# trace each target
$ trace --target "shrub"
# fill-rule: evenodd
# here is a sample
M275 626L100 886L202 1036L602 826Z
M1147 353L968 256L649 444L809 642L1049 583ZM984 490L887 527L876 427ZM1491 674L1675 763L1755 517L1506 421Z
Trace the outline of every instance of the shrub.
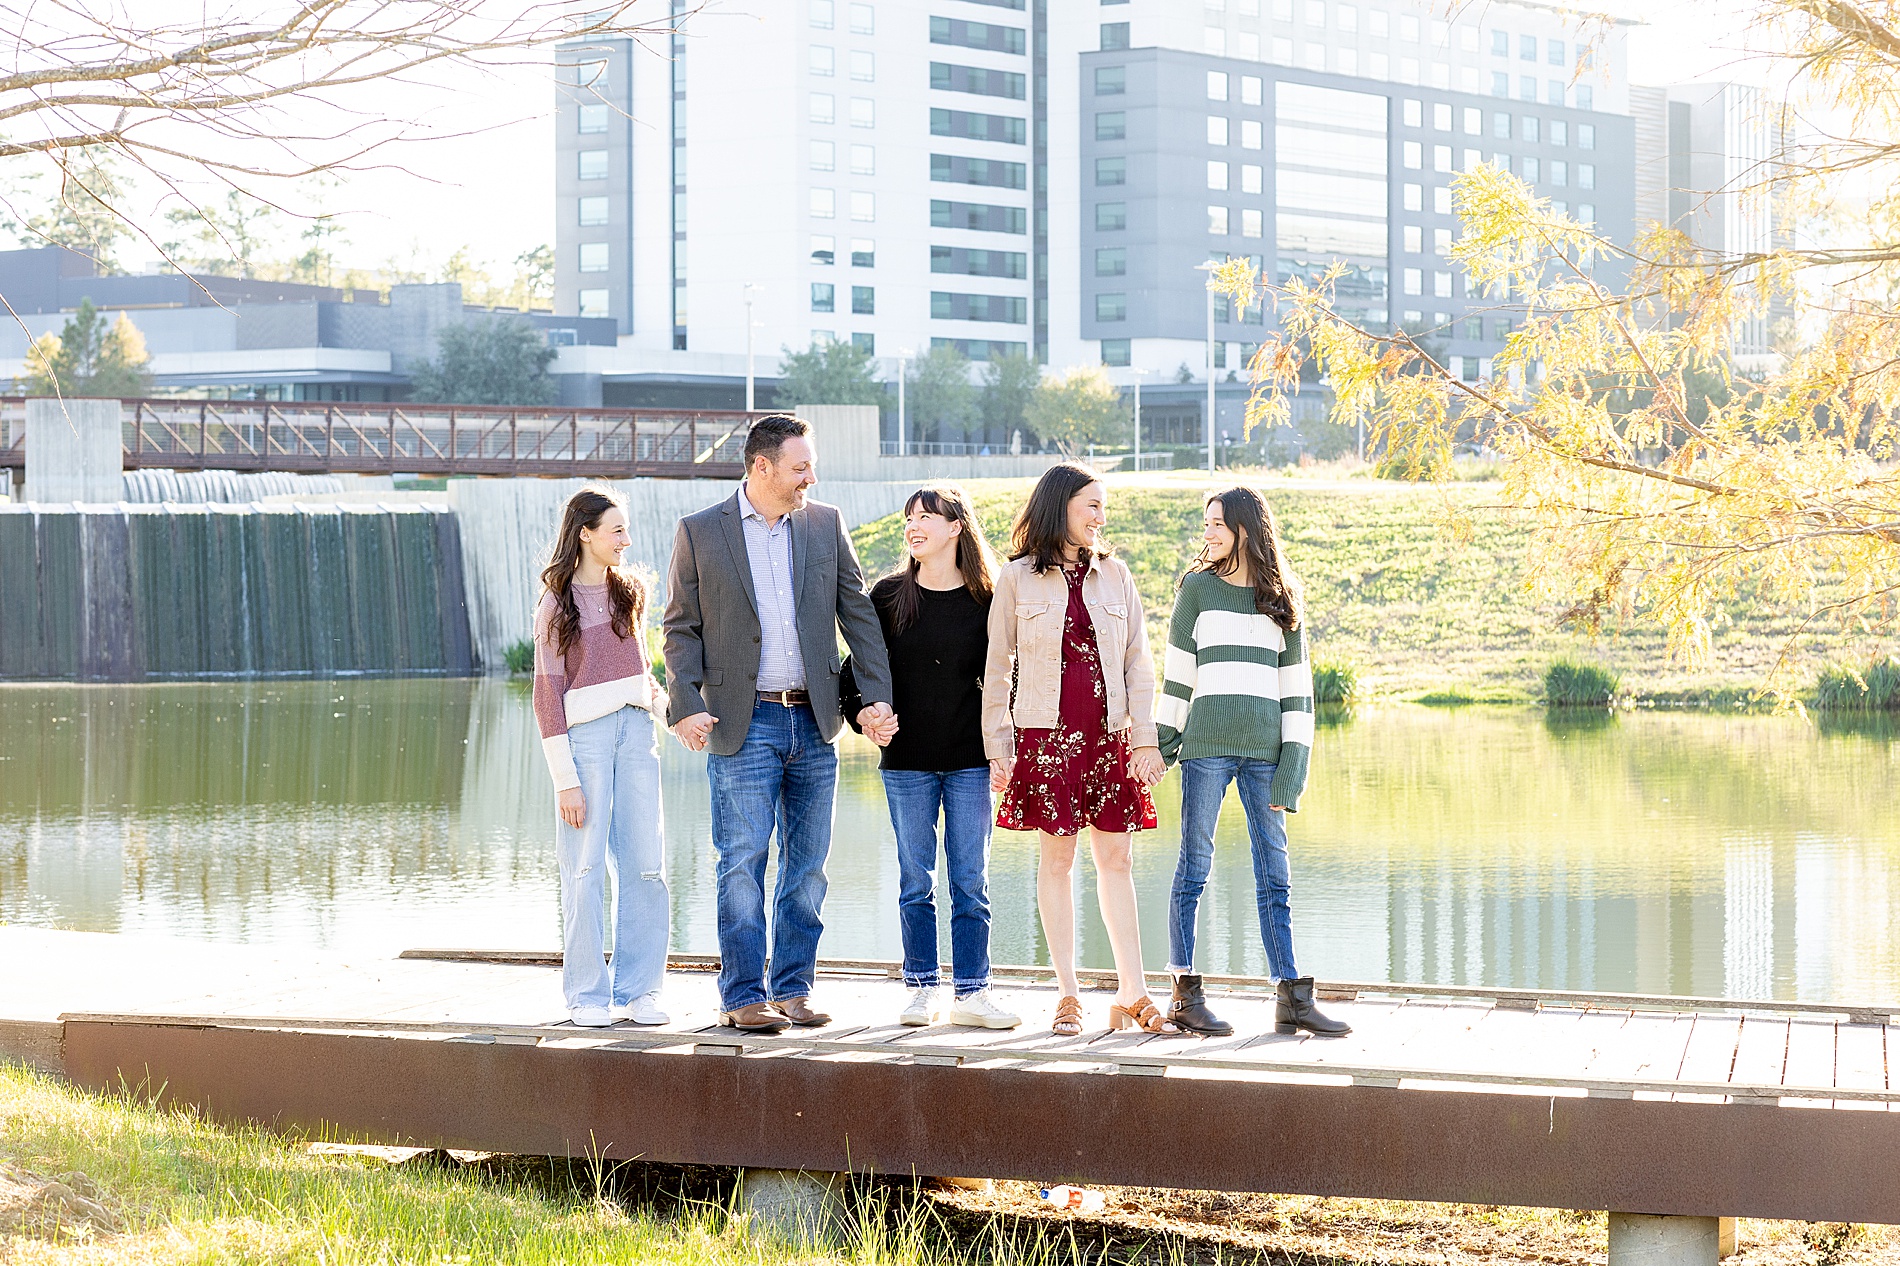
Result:
M1607 707L1613 702L1620 683L1618 675L1600 666L1567 659L1559 659L1551 664L1544 675L1544 701L1551 707Z
M1818 679L1813 699L1814 707L1826 710L1859 711L1879 711L1900 710L1900 660L1889 658L1873 662L1860 672L1841 665L1832 665L1823 669Z
M521 639L504 648L503 656L506 667L511 674L525 674L533 671L534 653L532 641L528 639Z
M1352 702L1357 697L1357 683L1356 672L1349 664L1323 663L1314 663L1313 672L1314 699L1316 704L1344 704Z

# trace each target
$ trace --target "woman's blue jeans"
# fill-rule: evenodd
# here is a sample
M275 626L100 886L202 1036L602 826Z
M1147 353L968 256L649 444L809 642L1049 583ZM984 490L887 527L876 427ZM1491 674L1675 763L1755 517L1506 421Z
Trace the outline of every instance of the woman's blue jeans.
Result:
M987 869L992 817L988 767L944 772L881 770L896 841L900 880L899 908L904 955L904 980L909 987L936 987L941 979L935 897L939 812L943 825L942 845L950 886L953 983L959 999L986 987L990 976Z
M561 882L564 952L563 985L568 1008L619 1006L660 988L665 971L670 932L657 730L650 712L630 706L570 728L569 739L585 802L584 826L576 830L557 818L557 853ZM611 973L604 962L604 932L612 928L613 951ZM609 906L608 875L614 884Z
M1169 971L1193 974L1197 909L1211 867L1215 832L1228 785L1237 781L1250 835L1258 915L1271 976L1277 980L1297 979L1289 906L1290 874L1284 811L1269 807L1276 763L1247 757L1208 757L1181 761L1182 844L1171 892Z

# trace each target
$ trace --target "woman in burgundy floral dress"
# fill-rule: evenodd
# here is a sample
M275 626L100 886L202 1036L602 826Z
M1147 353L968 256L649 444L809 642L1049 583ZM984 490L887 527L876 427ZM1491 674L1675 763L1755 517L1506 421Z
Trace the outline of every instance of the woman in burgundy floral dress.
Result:
M1176 1032L1147 996L1132 874L1132 832L1157 826L1149 788L1164 775L1152 714L1155 686L1140 600L1129 571L1098 539L1105 522L1106 490L1091 469L1064 462L1045 472L1015 524L1010 562L999 571L989 617L989 654L984 681L983 729L995 789L1003 792L997 826L1040 833L1038 906L1062 996L1052 1030L1064 1036L1081 1033L1071 877L1078 837L1088 827L1102 915L1110 938L1118 979L1117 998L1108 1015L1111 1029L1134 1025L1150 1032Z

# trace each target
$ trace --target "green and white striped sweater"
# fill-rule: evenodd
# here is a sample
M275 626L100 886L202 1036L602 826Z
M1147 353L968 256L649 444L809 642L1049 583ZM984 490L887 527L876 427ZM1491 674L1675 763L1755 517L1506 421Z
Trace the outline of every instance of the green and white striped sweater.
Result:
M1196 572L1184 579L1173 610L1157 717L1160 751L1169 762L1215 756L1249 757L1278 763L1271 789L1272 802L1295 812L1307 779L1314 728L1313 686L1303 629L1284 630L1272 619L1255 611L1253 588L1236 586L1209 572Z

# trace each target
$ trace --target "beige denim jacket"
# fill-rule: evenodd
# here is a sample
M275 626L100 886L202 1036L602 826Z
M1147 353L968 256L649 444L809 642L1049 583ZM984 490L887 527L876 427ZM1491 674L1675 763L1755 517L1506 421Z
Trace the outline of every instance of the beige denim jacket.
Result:
M1063 632L1068 599L1067 582L1059 568L1035 574L1030 557L1011 561L999 570L989 616L989 648L983 687L982 726L986 756L1003 761L1013 757L1016 728L1054 728L1058 722L1062 668ZM1156 685L1140 599L1130 571L1118 558L1093 558L1081 590L1095 629L1104 679L1109 730L1133 729L1128 739L1132 748L1158 745L1153 710Z

